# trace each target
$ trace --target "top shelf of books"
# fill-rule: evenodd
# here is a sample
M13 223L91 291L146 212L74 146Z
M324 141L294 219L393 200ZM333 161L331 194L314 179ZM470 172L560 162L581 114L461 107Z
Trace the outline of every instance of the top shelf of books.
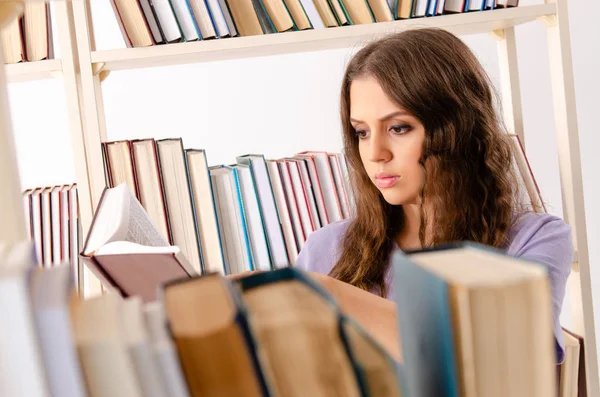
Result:
M325 50L357 46L369 40L377 37L411 28L422 27L434 27L446 29L458 35L467 35L485 33L507 28L533 21L539 18L556 14L556 4L544 4L438 16L329 28L210 40L143 47L96 51L91 54L92 63L103 65L105 70L121 70L236 59Z

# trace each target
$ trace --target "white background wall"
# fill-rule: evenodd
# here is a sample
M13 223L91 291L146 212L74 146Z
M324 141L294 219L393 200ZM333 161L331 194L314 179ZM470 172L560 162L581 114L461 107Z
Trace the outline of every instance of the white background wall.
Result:
M309 149L341 151L338 111L338 91L344 67L354 49L348 49L272 57L130 71L113 72L103 84L103 90L109 140L149 137L183 137L185 147L207 148L209 164L232 163L237 154L262 153L269 157L281 157ZM23 188L72 182L76 177L67 125L65 101L60 80L11 84L10 96L17 151ZM594 291L600 291L600 270L593 265L600 260L599 237L600 208L593 206L600 198L600 179L594 174L600 165L597 149L600 145L595 108L600 87L598 73L600 69L597 16L600 12L600 2L587 0L569 0L569 6L587 218L588 235ZM545 28L540 22L517 27L519 62L528 157L550 211L561 216L562 210ZM98 50L125 47L108 0L92 0ZM484 64L494 81L498 81L496 44L487 34L464 38ZM570 326L568 298L562 322ZM543 0L521 0L522 5L541 3ZM595 292L596 310L600 310L600 292Z

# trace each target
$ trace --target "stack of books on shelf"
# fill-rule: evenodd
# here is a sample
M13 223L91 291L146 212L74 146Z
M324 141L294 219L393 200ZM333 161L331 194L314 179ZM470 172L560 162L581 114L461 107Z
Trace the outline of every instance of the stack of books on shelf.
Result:
M185 148L181 138L156 140L150 139L113 141L102 143L107 184L112 189L124 183L149 215L151 222L167 244L178 246L197 273L216 272L223 274L234 274L249 270L270 270L294 265L298 254L311 233L328 224L353 217L354 199L350 189L348 170L344 154L309 151L278 159L265 159L263 155L245 155L236 157L234 165L210 165L205 150ZM524 151L517 135L512 135L515 174L519 182L519 203L536 212L545 212L545 207Z
M28 236L34 245L35 265L46 268L66 263L73 263L77 264L81 247L82 234L79 222L78 200L76 183L66 185L50 186L27 189L22 193L25 214L25 218ZM72 267L72 275L74 280L79 280L79 266Z
M403 19L438 16L443 14L479 11L518 6L518 0L264 0L111 0L118 21L125 41L128 47L143 47L162 44L230 37L259 35L283 32L392 21Z
M323 396L327 395L401 397L395 361L355 322L341 312L332 298L307 274L291 268L257 274L242 280L233 281L215 273L208 275L175 280L161 286L157 300L143 302L138 295L124 299L115 294L107 293L87 300L77 299L73 293L67 265L43 269L28 266L27 250L18 250L22 255L12 252L5 256L0 253L0 349L0 363L11 363L1 368L2 395L14 397L77 396L154 396L158 397L211 396ZM13 263L5 267L7 257Z
M208 165L207 154L204 150L185 149L181 138L159 140L149 139L107 142L103 144L107 185L113 188L125 183L147 212L154 226L168 243L178 246L197 272L218 272L222 274L233 274L249 270L270 270L293 265L306 240L312 232L330 223L351 217L353 212L353 202L348 183L348 171L344 156L338 153L307 151L289 157L273 160L260 155L245 155L237 157L232 165Z
M2 41L5 64L12 64L22 62L30 62L54 58L54 47L52 34L50 5L44 1L26 1L23 17L16 19L0 31L0 39Z
M215 273L177 277L156 285L155 299L145 300L137 294L126 297L110 292L85 300L74 295L68 264L43 269L32 265L31 245L21 244L11 250L0 250L0 363L5 363L0 372L3 395L14 397L77 396L331 396L460 396L545 397L557 395L556 357L552 327L550 286L545 267L475 244L466 243L403 253L397 250L392 257L402 360L394 360L379 341L345 312L345 308L311 274L295 268L278 269L233 279ZM573 396L585 380L580 371L581 338L575 335L567 341L566 360L560 368L560 397ZM121 275L128 273L123 269L136 261L120 260ZM125 277L145 282L144 274L130 274Z

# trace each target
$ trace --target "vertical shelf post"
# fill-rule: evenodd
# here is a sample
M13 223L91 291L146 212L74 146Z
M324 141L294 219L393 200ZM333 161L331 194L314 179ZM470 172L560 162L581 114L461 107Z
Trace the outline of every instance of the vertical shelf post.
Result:
M0 187L0 233L0 242L10 248L19 242L27 239L25 223L24 209L21 194L21 187L15 150L8 94L7 79L5 70L2 44L0 40ZM4 28L9 22L23 11L23 4L21 0L0 2L0 29Z
M574 303L574 315L584 317L574 319L574 325L583 324L584 329L575 329L575 331L584 335L585 359L588 395L593 396L600 396L600 387L598 369L598 360L589 257L586 228L586 223L580 153L573 69L571 53L567 0L544 0L548 3L556 3L557 15L542 19L547 27L549 56L560 170L561 189L565 221L571 226L576 254L573 271L578 273L580 292L580 301Z
M522 106L516 42L514 27L493 31L491 36L497 40L498 58L500 69L502 106L504 117L504 121L509 133L518 135L524 148L525 146Z

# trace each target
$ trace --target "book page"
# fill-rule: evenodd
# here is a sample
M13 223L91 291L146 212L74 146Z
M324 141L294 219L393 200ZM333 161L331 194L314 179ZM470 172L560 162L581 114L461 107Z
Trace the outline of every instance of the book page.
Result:
M168 243L154 225L150 219L149 216L134 196L130 196L129 210L129 214L127 232L125 240L142 245L149 246L168 246Z

